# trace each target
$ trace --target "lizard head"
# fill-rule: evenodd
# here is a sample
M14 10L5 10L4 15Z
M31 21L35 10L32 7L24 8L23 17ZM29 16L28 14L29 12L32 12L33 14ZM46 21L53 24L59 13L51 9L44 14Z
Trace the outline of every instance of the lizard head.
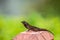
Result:
M20 22L26 27L24 28L28 28L28 30L30 25L25 21Z

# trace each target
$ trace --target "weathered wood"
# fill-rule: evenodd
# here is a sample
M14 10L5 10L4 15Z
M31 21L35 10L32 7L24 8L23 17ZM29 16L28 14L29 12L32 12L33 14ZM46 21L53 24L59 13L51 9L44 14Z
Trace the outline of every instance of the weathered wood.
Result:
M50 33L47 31L41 31L35 32L31 30L27 32L23 32L19 34L15 37L14 36L13 40L54 40L54 36Z

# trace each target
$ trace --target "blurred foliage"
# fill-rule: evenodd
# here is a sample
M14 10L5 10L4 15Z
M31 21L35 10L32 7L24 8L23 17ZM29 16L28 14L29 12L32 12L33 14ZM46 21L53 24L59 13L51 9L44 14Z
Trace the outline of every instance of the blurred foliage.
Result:
M15 36L21 32L26 30L22 24L21 25L21 21L25 20L26 21L32 25L42 28L48 29L49 30L54 33L55 40L60 40L59 36L60 38L60 17L56 16L58 17L50 17L52 18L49 17L45 18L35 11L36 12L30 12L33 14L29 14L26 18L25 16L21 17L14 17L16 18L13 17L9 18L5 18L1 16L0 17L0 40L12 40Z
M26 21L32 25L36 26L40 28L44 28L49 30L54 33L54 39L56 40L60 40L60 0L51 0L53 1L49 2L49 4L45 6L42 7L42 8L38 8L41 6L37 6L37 7L36 11L38 9L39 12L34 11L30 12L27 16L27 13L26 15L22 14L25 16L15 17L7 17L7 18L2 15L0 15L0 40L12 40L15 36L21 32L25 31L26 30L22 24L21 25L21 21L25 20ZM41 9L43 8L43 10ZM44 10L44 8L45 8L45 9Z

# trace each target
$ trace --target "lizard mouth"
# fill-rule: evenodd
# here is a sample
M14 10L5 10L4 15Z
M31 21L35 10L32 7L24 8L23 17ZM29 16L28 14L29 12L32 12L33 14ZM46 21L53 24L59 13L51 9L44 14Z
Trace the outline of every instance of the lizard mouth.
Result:
M24 21L20 22L23 23L27 23Z
M22 21L22 23L27 29L29 25L26 21Z
M28 23L27 23L24 21L21 22L21 23L27 26Z

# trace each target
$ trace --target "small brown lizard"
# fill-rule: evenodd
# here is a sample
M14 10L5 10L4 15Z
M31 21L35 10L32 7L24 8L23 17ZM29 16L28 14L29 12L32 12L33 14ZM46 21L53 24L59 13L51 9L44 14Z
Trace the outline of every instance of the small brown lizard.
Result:
M25 27L26 28L29 30L27 31L31 30L36 32L39 31L47 31L52 33L53 34L52 32L46 29L39 28L34 26L32 26L25 21L22 21L22 23Z

